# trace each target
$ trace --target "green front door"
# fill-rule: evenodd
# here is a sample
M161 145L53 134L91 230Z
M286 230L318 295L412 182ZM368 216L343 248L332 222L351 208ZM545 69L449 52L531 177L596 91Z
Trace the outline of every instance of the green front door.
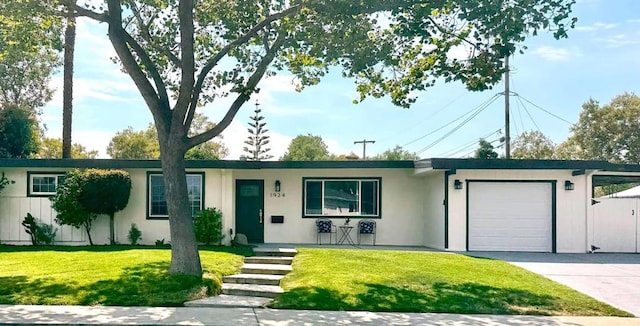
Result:
M264 180L236 180L236 205L235 209L236 215L236 233L245 234L250 243L264 243Z

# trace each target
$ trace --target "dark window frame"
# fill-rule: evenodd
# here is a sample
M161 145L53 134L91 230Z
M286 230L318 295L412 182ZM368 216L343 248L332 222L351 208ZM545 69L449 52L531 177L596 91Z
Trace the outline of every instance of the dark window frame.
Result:
M161 176L164 174L160 171L147 171L146 184L146 204L145 211L146 219L151 220L168 220L169 218L168 213L167 215L151 214L151 180L152 176ZM200 205L199 210L201 211L205 208L206 176L205 172L187 172L186 175L191 176L195 175L201 177L201 181L200 185L201 189L200 194ZM191 208L191 201L189 200L190 204Z
M36 171L27 171L27 197L50 197L55 195L56 191L50 192L33 192L33 184L34 186L33 179L35 177L45 177L56 176L56 183L55 187L57 191L57 189L60 184L60 179L61 177L65 178L66 172Z
M302 177L302 218L343 218L380 219L382 218L382 177ZM335 215L323 214L307 214L306 203L307 205L307 181L320 181L322 190L324 193L325 181L359 181L360 195L362 192L361 181L377 181L377 214L357 214L359 215L351 214L339 214ZM358 198L359 209L360 213L362 209L362 204L361 197ZM324 209L324 196L321 196L322 200L321 209Z

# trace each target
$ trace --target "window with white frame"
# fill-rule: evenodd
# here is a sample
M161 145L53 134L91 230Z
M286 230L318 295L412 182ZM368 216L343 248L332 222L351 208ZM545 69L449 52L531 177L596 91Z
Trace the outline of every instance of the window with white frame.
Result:
M55 195L56 191L58 187L64 181L65 173L28 173L29 192L29 196L50 196Z
M168 218L168 208L165 196L164 178L162 174L158 173L148 173L148 218ZM200 173L197 174L193 173L186 176L189 203L192 216L194 216L203 209L203 184L204 174Z
M380 190L381 178L337 178L327 179L303 178L303 217L335 216L338 217L342 216L359 217L380 217Z

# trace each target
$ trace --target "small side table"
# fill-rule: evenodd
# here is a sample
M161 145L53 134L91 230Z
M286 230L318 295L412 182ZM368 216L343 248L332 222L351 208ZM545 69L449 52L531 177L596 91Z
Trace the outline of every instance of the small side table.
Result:
M350 235L350 233L354 228L353 226L345 225L339 225L338 228L340 229L341 233L338 243L339 244L344 244L345 240L348 244L356 246L353 240Z

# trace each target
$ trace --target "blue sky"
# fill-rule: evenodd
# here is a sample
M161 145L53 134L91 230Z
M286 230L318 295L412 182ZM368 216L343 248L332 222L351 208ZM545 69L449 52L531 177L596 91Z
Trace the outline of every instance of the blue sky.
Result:
M230 150L229 159L236 159L241 155L248 120L253 113L255 98L260 101L272 139L271 154L278 158L284 153L291 139L300 134L320 135L325 141L332 153L340 154L355 153L362 156L362 145L355 145L353 141L365 139L377 141L367 146L367 157L399 145L424 157L463 157L473 152L479 138L484 137L491 141L499 138L498 128L504 133L504 100L501 96L477 116L448 137L442 138L459 124L459 120L436 132L440 128L482 104L504 90L502 84L484 92L467 92L460 83L440 84L418 94L418 101L409 110L393 106L388 99L368 99L357 105L351 103L357 97L353 81L344 79L337 72L326 77L320 85L308 88L301 93L295 92L291 77L286 74L263 80L260 85L261 91L241 110L232 124L223 134L223 141ZM569 135L570 124L544 112L539 107L573 123L577 121L582 104L590 98L607 103L614 97L625 92L640 93L640 0L578 0L573 12L578 19L577 29L570 31L568 39L557 41L548 32L528 39L526 53L512 56L511 90L532 103L511 97L511 138L524 131L539 130L559 144ZM106 147L116 132L131 126L142 131L153 119L132 82L109 58L115 55L106 35L106 26L81 19L78 24L74 94L73 141L100 152L99 157L107 158ZM44 109L43 120L46 124L48 137L62 137L62 78L60 73L51 80L57 91L53 99ZM226 112L229 100L208 104L202 111L215 122Z

